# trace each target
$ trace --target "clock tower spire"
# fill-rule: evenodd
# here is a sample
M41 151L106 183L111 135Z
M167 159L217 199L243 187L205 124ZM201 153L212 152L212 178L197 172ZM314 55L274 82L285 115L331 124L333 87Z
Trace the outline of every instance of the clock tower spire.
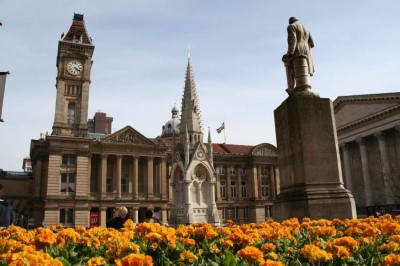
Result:
M58 45L57 63L56 94L56 99L55 114L52 135L79 137L86 137L88 132L87 119L88 121L88 109L89 95L90 75L92 64L92 58L94 50L94 46L91 39L88 35L83 17L83 14L74 14L72 23L67 33L62 35Z

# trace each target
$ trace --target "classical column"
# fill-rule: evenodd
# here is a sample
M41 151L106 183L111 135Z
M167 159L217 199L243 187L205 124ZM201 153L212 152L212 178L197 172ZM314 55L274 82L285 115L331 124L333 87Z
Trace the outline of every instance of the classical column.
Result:
M242 192L241 177L240 168L238 168L236 173L237 177L236 175L237 185L237 198L240 199L242 198Z
M258 191L258 198L262 198L263 197L262 192L262 187L261 172L261 167L260 164L257 168L257 175Z
M100 221L99 225L102 226L106 226L106 215L107 207L101 207L100 210Z
M161 161L161 195L163 200L166 200L167 198L167 190L169 186L168 182L167 181L167 173L166 162L166 158L162 158Z
M269 169L270 181L269 179L270 196L273 200L274 199L276 195L275 186L275 174L273 165L269 165Z
M154 158L152 157L147 157L147 198L152 198L153 196L153 176L154 176L153 172L153 168Z
M345 143L341 145L341 147L343 151L343 161L346 184L346 188L350 191L353 192L353 180L351 170L350 161L349 148L349 144L347 143Z
M40 192L42 176L42 160L40 156L36 161L34 169L34 196L36 197L40 197Z
M232 166L228 166L226 170L226 177L227 175L226 182L226 190L227 200L230 201L232 196L231 193L231 170Z
M161 216L161 220L164 225L167 221L168 223L168 209L164 208L162 208Z
M117 155L117 160L116 183L116 196L117 198L121 198L121 181L122 157L124 156L120 155Z
M139 158L136 156L134 156L133 159L133 198L136 199L138 198L138 162Z
M216 201L220 201L221 200L220 185L220 176L221 170L220 172L220 167L217 167L216 182Z
M390 181L390 168L389 161L387 153L386 144L384 134L383 132L379 132L374 134L375 137L377 137L378 141L380 157L381 171L384 184L384 192L386 204L393 204L394 202Z
M135 207L131 209L133 210L133 216L132 218L134 223L137 224L139 223L138 211L139 209Z
M101 182L99 182L101 195L102 198L106 197L107 177L107 161L108 155L106 154L101 154Z
M92 169L91 171L92 165L92 156L90 153L88 156L88 169L87 186L87 195L90 196L91 194L91 175Z
M261 184L258 183L257 174L257 169L259 169L255 166L253 166L252 171L252 178L251 176L252 184L252 191L253 195L251 196L255 199L257 199L259 195L258 189Z
M366 141L362 138L356 140L359 145L360 152L361 158L362 168L364 184L365 196L365 205L367 206L371 206L372 202L372 196L370 180L370 176L368 166L368 160L366 147L365 142Z
M279 195L280 193L280 174L279 169L277 165L273 165L275 181L275 191L276 195Z

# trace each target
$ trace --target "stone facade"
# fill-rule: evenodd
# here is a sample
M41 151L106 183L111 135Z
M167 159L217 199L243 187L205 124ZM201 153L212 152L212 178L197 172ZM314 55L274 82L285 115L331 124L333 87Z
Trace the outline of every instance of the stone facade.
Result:
M378 94L343 96L338 97L334 102L334 107L338 139L340 150L345 187L351 191L355 198L357 210L359 216L371 215L375 206L387 206L388 210L400 208L400 135L399 128L400 122L400 93L384 93Z

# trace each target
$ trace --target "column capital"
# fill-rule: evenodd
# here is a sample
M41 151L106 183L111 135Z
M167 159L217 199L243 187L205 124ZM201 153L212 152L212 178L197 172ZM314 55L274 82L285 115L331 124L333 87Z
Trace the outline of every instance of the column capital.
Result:
M360 146L365 146L365 139L362 137L360 137L355 140Z
M102 159L107 159L108 158L108 154L102 154L100 155Z
M372 135L378 138L378 140L382 140L385 135L386 134L382 131L378 132L377 132Z

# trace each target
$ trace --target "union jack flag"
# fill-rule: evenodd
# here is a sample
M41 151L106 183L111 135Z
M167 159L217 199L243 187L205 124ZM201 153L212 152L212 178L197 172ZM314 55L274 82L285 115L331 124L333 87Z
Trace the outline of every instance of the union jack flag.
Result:
M225 125L224 121L221 126L218 128L216 130L218 134L222 132L223 129L224 131Z

